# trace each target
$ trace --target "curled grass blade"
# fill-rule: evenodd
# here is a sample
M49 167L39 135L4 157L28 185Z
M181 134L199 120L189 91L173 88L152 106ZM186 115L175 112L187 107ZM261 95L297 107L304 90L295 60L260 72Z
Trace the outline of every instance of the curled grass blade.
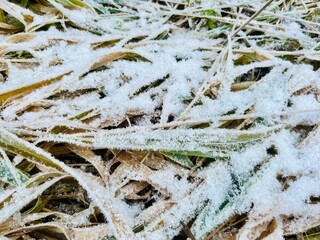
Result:
M94 62L92 66L91 65L91 70L93 70L103 66L113 61L121 59L137 59L142 61L151 62L151 61L144 57L136 53L127 51L123 51L125 52L115 52L109 53L101 57L98 61Z

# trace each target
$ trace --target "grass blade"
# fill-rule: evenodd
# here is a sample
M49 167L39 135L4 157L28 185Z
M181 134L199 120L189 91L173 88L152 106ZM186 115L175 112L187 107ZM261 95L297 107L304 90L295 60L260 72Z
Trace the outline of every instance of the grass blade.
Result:
M72 71L68 71L55 77L38 82L19 88L8 91L3 91L5 92L0 93L0 104L2 104L7 101L7 100L12 99L17 96L25 95L26 94L44 86L49 85L60 80L66 75L70 74L71 72Z
M161 153L165 156L169 158L173 161L182 166L189 168L189 169L193 167L194 165L192 161L191 162L187 154L185 154L177 152L168 152L162 151Z
M20 185L28 180L28 177L24 174L18 169L16 169L4 151L0 148L0 154L2 155L2 159L0 159L0 177L1 181L3 181L12 184L16 186L20 186Z

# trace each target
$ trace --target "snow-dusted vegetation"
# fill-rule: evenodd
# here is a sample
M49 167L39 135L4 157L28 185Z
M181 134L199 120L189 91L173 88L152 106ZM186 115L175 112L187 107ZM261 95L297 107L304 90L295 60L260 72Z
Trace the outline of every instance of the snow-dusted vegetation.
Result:
M320 7L319 1L299 0L152 0L0 0L0 239L80 239L154 240L295 239L319 239L320 229Z

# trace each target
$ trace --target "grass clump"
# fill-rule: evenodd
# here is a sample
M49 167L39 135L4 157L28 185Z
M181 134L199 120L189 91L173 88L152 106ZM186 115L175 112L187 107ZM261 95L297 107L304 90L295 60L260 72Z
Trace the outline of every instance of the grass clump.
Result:
M319 235L319 186L320 174L319 121L320 117L319 64L319 4L315 1L173 1L169 0L143 1L55 0L0 0L0 234L3 239L239 239L317 239Z

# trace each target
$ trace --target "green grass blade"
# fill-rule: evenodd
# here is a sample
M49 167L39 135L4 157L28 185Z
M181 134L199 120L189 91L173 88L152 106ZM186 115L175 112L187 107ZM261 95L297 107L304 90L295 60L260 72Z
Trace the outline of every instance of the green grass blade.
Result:
M34 199L38 197L41 193L54 184L63 178L67 177L65 176L59 176L61 177L56 177L50 180L45 181L45 182L40 185L33 187L20 187L16 193L10 198L9 202L6 202L5 207L1 208L0 211L0 223L4 222L6 220L10 217L15 213L19 211L30 202Z
M86 8L91 10L92 8L88 5L82 1L78 0L54 0L57 2L63 5L64 6L75 7Z
M20 169L15 168L15 167L2 149L0 149L0 153L2 157L0 159L0 180L16 186L20 186L21 185L28 180L28 177L19 170Z
M176 163L182 166L186 167L190 169L190 168L194 167L194 166L193 162L189 159L188 155L181 153L183 154L176 152L168 152L162 151L161 153L165 156L169 158Z
M79 139L86 140L92 143L92 147L97 148L133 149L160 151L172 152L181 154L212 157L217 156L225 157L227 152L237 150L246 144L252 142L262 139L269 136L280 129L279 127L272 128L274 127L261 130L243 130L245 131L222 129L185 129L163 130L139 130L130 132L114 131L101 131L90 136L90 138L75 138L72 136L62 135L58 136L62 141L64 137L66 140Z
M199 157L212 158L225 158L229 156L226 153L225 156L222 152L218 154L215 152L209 152L193 151L182 151L178 152L174 151L171 151L172 154L181 154L189 156Z
M0 127L0 147L6 150L6 151L21 155L22 156L28 159L38 162L47 166L56 168L57 169L61 170L61 167L57 164L53 162L48 158L42 154L38 152L35 148L31 148L31 144L29 145L25 144L25 141L22 140L18 138L18 137L4 129Z
M215 203L210 200L206 206L201 212L193 224L191 228L192 233L193 233L197 240L201 240L206 239L206 236L211 233L217 228L231 217L239 208L243 202L250 187L261 178L266 169L265 167L264 169L260 170L252 176L246 177L241 181L242 183L241 190L240 194L236 195L232 191L226 199L223 204L221 204L218 208Z

